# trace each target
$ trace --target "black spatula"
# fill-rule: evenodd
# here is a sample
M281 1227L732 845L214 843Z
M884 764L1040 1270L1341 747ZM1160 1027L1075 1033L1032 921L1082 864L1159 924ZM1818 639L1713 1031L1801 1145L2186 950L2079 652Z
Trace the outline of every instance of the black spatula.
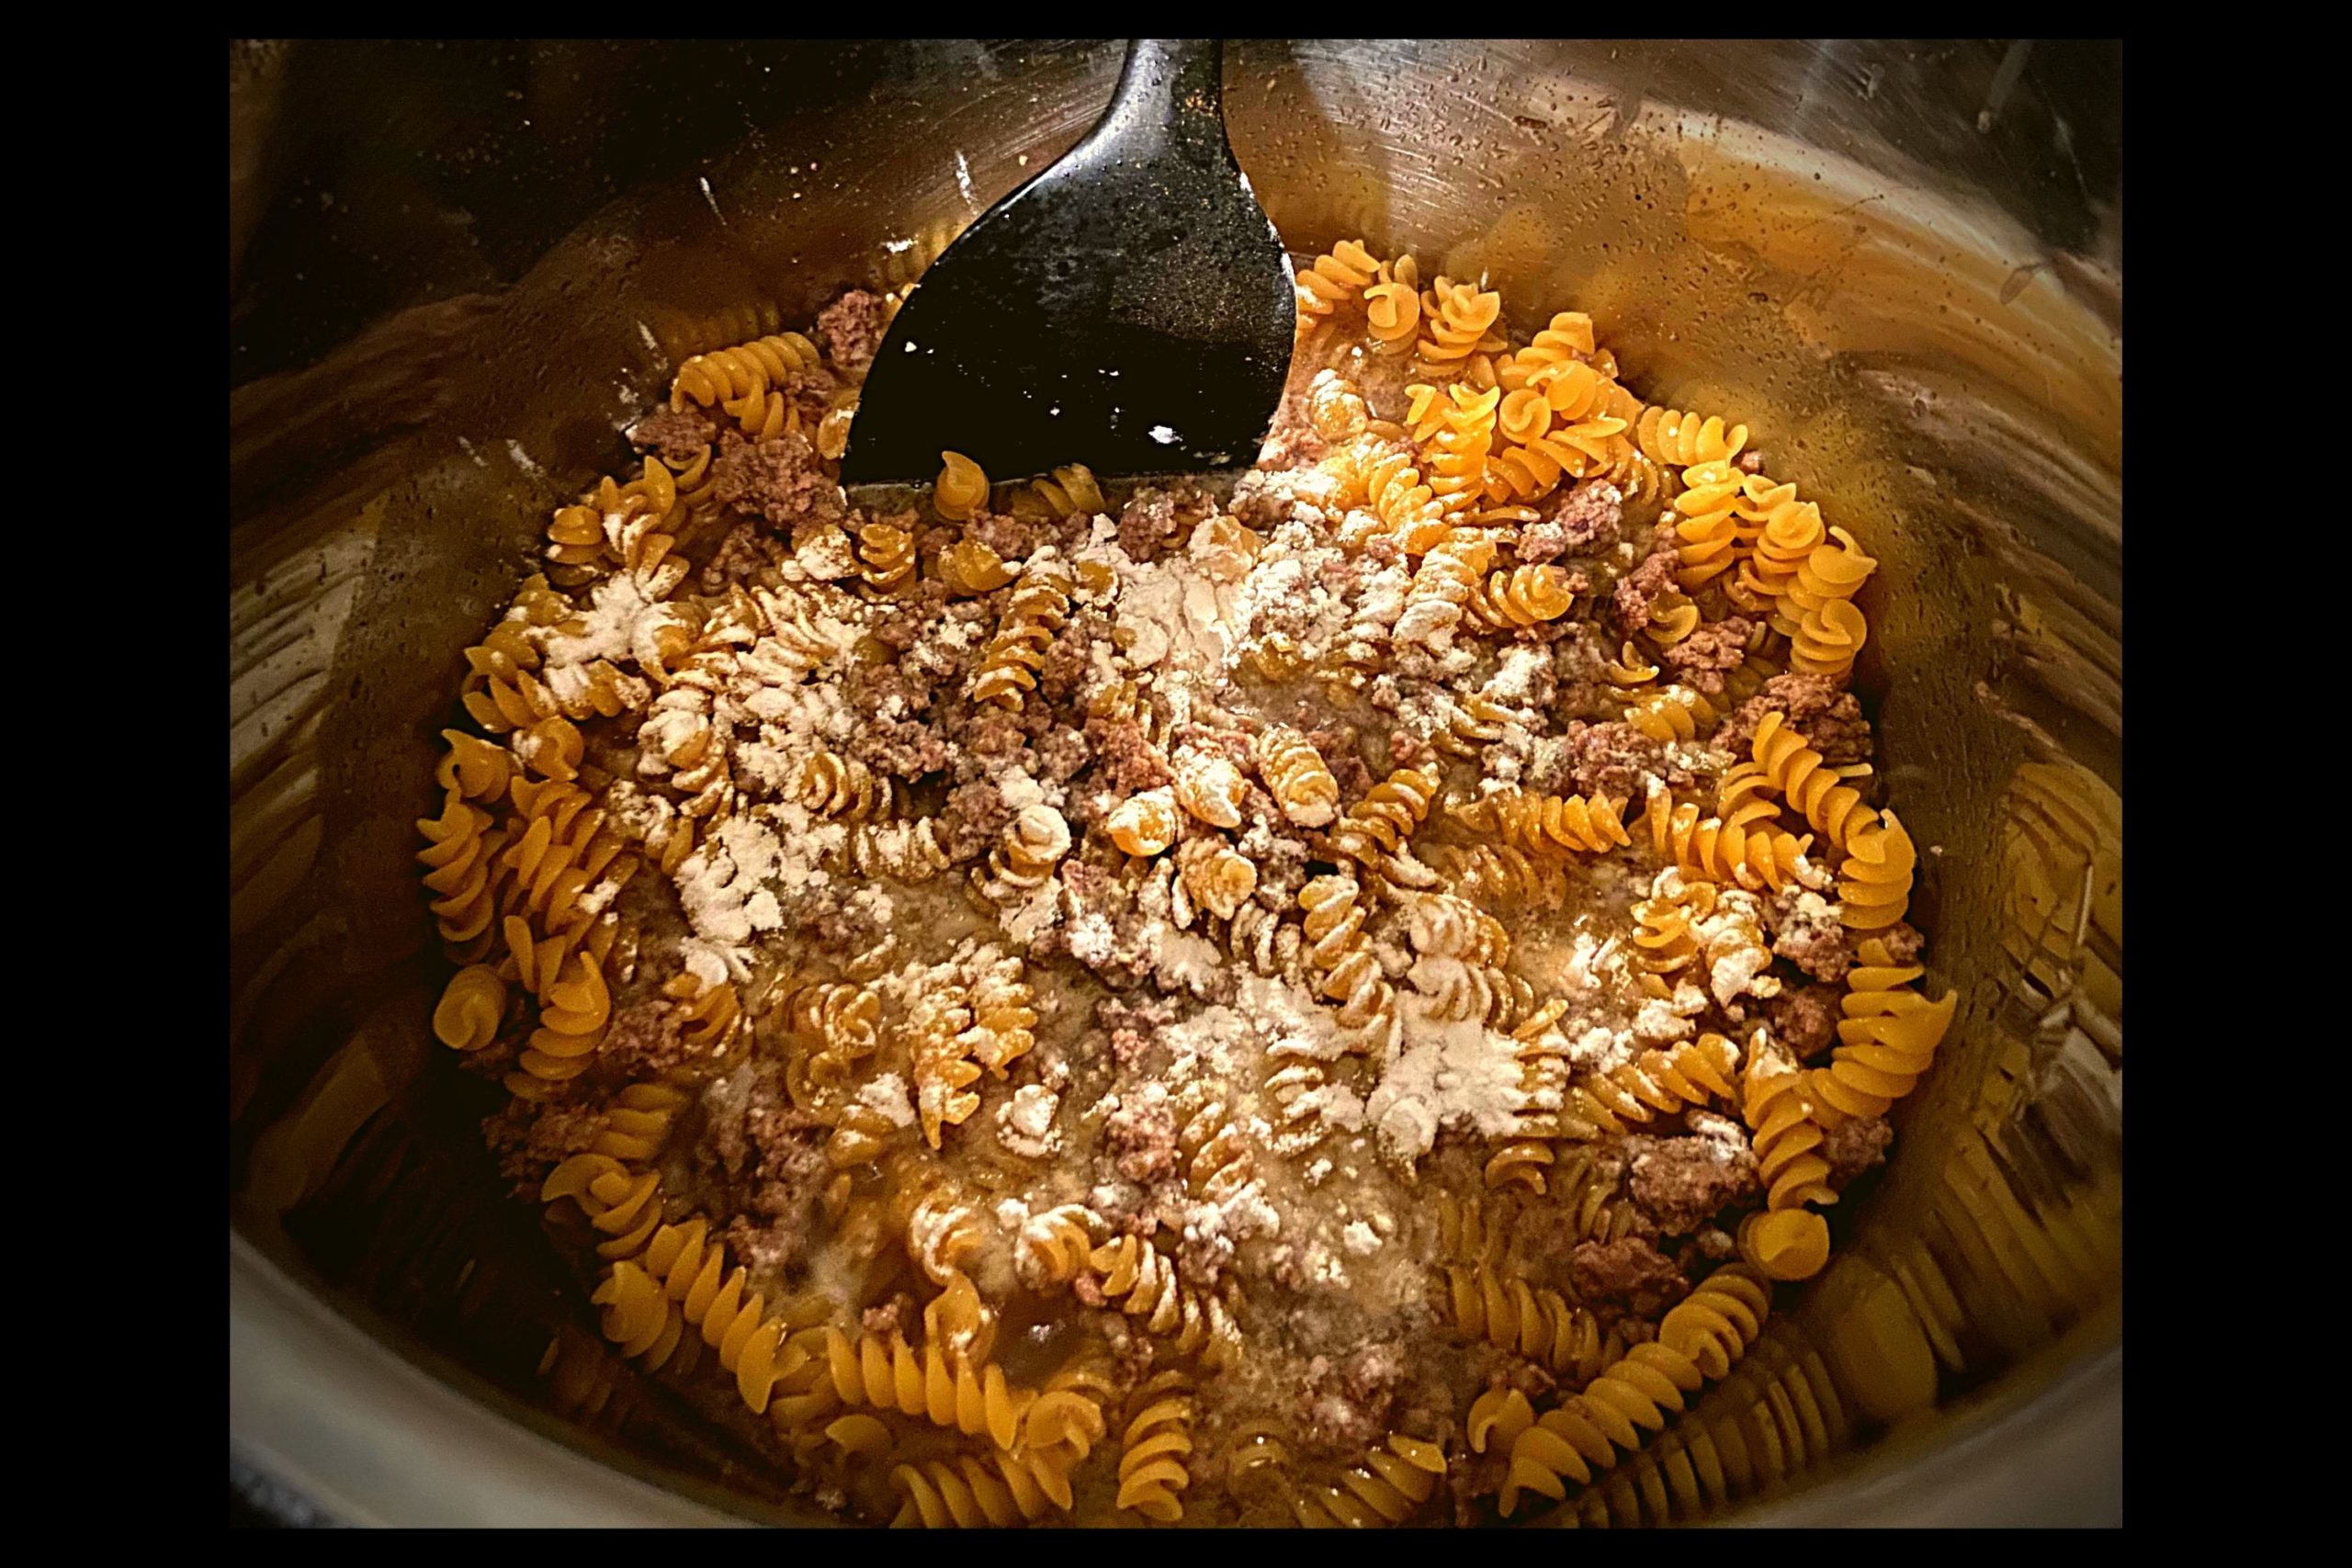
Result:
M1221 48L1216 40L1133 39L1109 110L1074 151L984 214L944 252L894 320L864 388L842 468L845 484L924 483L939 474L943 447L964 452L999 480L1080 461L1103 477L1227 468L1252 462L1279 400L1292 346L1295 314L1291 267L1280 239L1249 187L1227 140L1221 107Z

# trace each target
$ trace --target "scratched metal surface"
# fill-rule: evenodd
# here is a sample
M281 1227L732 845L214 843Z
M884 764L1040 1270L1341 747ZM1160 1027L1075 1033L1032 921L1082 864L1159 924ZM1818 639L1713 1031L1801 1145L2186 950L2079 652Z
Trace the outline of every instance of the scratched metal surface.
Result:
M744 1441L602 1355L576 1284L524 1206L503 1201L471 1133L483 1107L428 1061L424 1020L435 971L410 852L461 648L514 588L549 507L624 456L617 429L682 356L767 316L800 317L845 283L901 281L975 212L1075 141L1109 91L1116 45L1064 43L233 45L231 57L231 1026L232 1452L266 1453L340 1497L339 1517L451 1519L522 1505L609 1517L793 1518ZM1272 216L1302 246L1353 234L1503 285L1522 329L1554 307L1589 309L1652 399L1739 411L1783 469L1883 556L1860 682L1881 727L1889 777L1928 855L1920 897L1938 979L1968 1006L1839 1261L1770 1332L1749 1382L1712 1392L1686 1424L1730 1431L1776 1422L1784 1476L1731 1488L1729 1517L1799 1521L2015 1510L2027 1475L2059 1514L2104 1517L2120 1458L2097 1416L2120 1400L2120 48L2043 43L1238 43L1227 75L1233 142ZM1658 1515L1645 1458L1600 1506L1620 1519ZM489 1461L461 1487L434 1457L458 1443ZM1856 1365L1857 1323L1874 1325L1882 1364Z

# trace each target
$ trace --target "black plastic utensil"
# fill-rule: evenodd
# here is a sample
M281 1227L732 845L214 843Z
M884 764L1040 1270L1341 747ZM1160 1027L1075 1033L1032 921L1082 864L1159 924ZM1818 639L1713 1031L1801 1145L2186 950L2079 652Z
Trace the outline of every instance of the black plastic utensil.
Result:
M1221 45L1216 40L1134 39L1108 111L1076 149L984 214L943 253L895 317L864 387L842 468L845 485L928 482L939 473L943 447L967 454L998 480L1082 461L1102 477L1228 468L1252 462L1282 395L1296 319L1292 269L1280 238L1253 195L1227 141L1221 109Z

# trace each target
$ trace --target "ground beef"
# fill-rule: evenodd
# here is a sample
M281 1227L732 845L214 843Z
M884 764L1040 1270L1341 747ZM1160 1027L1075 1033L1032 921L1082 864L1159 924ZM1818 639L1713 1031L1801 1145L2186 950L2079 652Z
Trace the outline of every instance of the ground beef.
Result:
M1662 527L1651 553L1632 571L1619 581L1611 596L1611 611L1618 635L1628 639L1650 626L1655 600L1671 592L1679 592L1678 564L1673 531Z
M863 721L840 746L844 753L888 775L910 780L946 767L950 757L948 746L925 717L934 698L932 685L923 678L892 663L858 667L851 683L853 699Z
M1125 1069L1138 1066L1149 1046L1148 1038L1139 1031L1124 1028L1111 1031L1108 1036L1108 1045L1114 1064Z
M1816 1150L1830 1166L1832 1184L1841 1186L1883 1161L1894 1134L1884 1116L1848 1121L1830 1132Z
M651 1078L684 1063L691 1054L680 1036L684 1019L682 1009L673 1001L658 998L638 1002L614 1011L597 1054L598 1064L633 1079Z
M1662 660L1685 683L1708 695L1720 695L1724 689L1723 672L1737 668L1746 660L1747 644L1756 624L1743 616L1732 615L1721 621L1702 623L1688 636L1662 650Z
M1006 513L976 510L965 525L964 537L983 544L1008 562L1024 560L1051 538L1053 531L1047 524L1028 522Z
M639 421L628 433L628 440L641 451L656 451L672 468L683 468L696 459L718 436L718 426L701 410L690 407L684 410L662 409Z
M815 338L830 360L837 367L854 376L862 376L871 364L884 335L888 320L883 298L866 290L849 290L818 315Z
M1297 1394L1296 1417L1298 1433L1312 1448L1324 1453L1358 1454L1378 1441L1388 1430L1388 1417L1395 1400L1395 1381L1402 1372L1401 1359L1365 1354L1384 1348L1367 1347L1340 1359L1318 1355L1306 1361ZM1385 1384L1378 1378L1383 1371L1393 1374Z
M983 779L952 789L937 819L938 840L951 861L959 863L982 856L998 842L1014 816L996 784Z
M1808 985L1786 987L1781 996L1765 1003L1763 1010L1775 1040L1802 1060L1809 1060L1828 1050L1835 1043L1840 993L1835 986Z
M1124 1105L1105 1121L1102 1131L1105 1150L1114 1157L1115 1168L1123 1179L1141 1184L1152 1183L1174 1172L1177 1163L1177 1122L1164 1103L1140 1102Z
M1822 677L1791 672L1769 680L1759 694L1733 712L1715 737L1715 742L1744 757L1748 753L1756 728L1769 712L1782 711L1788 721L1831 766L1868 761L1873 753L1871 732L1856 698Z
M1020 715L1008 715L991 706L977 712L959 725L954 724L951 715L951 727L965 736L965 749L971 756L985 759L1012 759L1027 750L1028 732ZM1036 709L1041 725L1044 719L1042 704Z
M1042 776L1056 783L1067 782L1087 764L1091 754L1084 732L1062 724L1049 729L1037 739L1036 748Z
M1629 1190L1635 1203L1668 1235L1689 1235L1727 1206L1760 1192L1758 1167L1745 1129L1725 1117L1696 1111L1690 1115L1690 1134L1678 1137L1636 1136L1629 1140Z
M1148 558L1167 544L1178 527L1177 506L1173 496L1162 489L1145 489L1136 491L1121 512L1118 536L1121 547L1129 557L1139 561Z
M1306 736L1340 784L1342 803L1361 798L1376 782L1359 752L1360 733L1354 725L1343 724L1306 731Z
M1146 739L1141 725L1133 719L1095 717L1088 720L1083 732L1107 784L1122 797L1169 784L1171 776L1160 751Z
M1613 1242L1585 1241L1577 1245L1571 1255L1570 1267L1577 1300L1595 1305L1612 1304L1641 1317L1655 1317L1688 1292L1690 1284L1680 1269L1646 1237L1634 1235Z
M900 1296L894 1296L888 1301L865 1309L861 1315L861 1328L866 1336L886 1339L892 1335L904 1332L907 1314Z
M783 526L808 518L840 518L845 510L840 487L822 471L816 453L805 437L794 432L753 444L730 430L722 434L718 457L713 466L713 497L718 502L764 517L769 523Z
M1364 568L1361 561L1353 557L1335 554L1324 558L1317 567L1317 581L1320 586L1334 596L1353 600L1360 592ZM1301 604L1295 607L1299 622L1304 623L1307 614L1307 606Z
M908 596L894 603L891 614L873 629L873 635L880 641L902 653L913 649L937 631L943 623L942 611L948 594L944 584L934 579L918 579L911 585ZM898 524L898 516L883 519Z
M1894 925L1873 934L1883 944L1892 962L1898 965L1917 964L1925 950L1926 941L1924 935L1906 922L1898 921Z
M1612 799L1638 804L1645 798L1649 778L1659 778L1677 788L1688 787L1693 780L1688 772L1669 761L1664 745L1623 721L1591 723L1571 722L1558 738L1538 743L1523 785L1532 792L1553 795L1601 793Z
M759 1156L755 1172L759 1185L751 1201L754 1212L771 1217L792 1213L817 1194L830 1170L821 1147L831 1130L826 1122L789 1104L777 1079L764 1077L754 1095L746 1121L747 1135Z
M606 1120L602 1111L560 1103L516 1099L481 1123L489 1149L498 1157L500 1174L518 1188L535 1193L549 1170L570 1156L585 1151L604 1129Z
M701 575L705 592L720 592L733 581L774 581L774 573L791 554L785 541L753 523L741 521L729 529Z
M1408 1359L1402 1345L1376 1342L1361 1346L1339 1360L1338 1381L1340 1393L1351 1405L1363 1411L1385 1429L1408 1371Z
M1623 494L1612 483L1599 479L1584 481L1554 496L1537 521L1522 527L1516 549L1521 564L1534 564L1552 560L1565 554L1595 554L1616 544L1622 536Z
M1080 620L1068 623L1046 647L1039 671L1038 697L1046 704L1069 707L1091 670L1091 653L1096 631Z
M1819 897L1792 886L1775 898L1770 909L1776 916L1773 954L1790 961L1816 980L1833 983L1842 981L1853 961L1851 932L1840 922L1836 907Z
M1314 429L1306 412L1313 380L1285 397L1275 414L1257 460L1257 468L1271 471L1289 470L1316 463L1326 456L1329 446ZM1334 373L1324 372L1314 378L1317 382Z

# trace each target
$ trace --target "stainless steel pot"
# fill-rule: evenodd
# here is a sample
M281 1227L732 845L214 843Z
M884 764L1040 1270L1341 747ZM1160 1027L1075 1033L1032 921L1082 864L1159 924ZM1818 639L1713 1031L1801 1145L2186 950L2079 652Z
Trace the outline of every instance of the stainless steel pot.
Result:
M549 509L625 457L617 431L683 354L810 310L845 283L900 281L971 215L1076 140L1112 84L1114 44L899 43L783 45L241 45L232 48L232 1450L349 1519L401 1523L795 1519L751 1450L603 1352L578 1290L481 1153L469 1087L431 1059L424 1022L436 967L410 859L463 647L514 589ZM2099 1522L2120 1516L2120 50L2111 45L1241 43L1227 71L1234 141L1272 215L1304 246L1354 234L1501 284L1523 328L1555 307L1588 309L1652 399L1743 415L1784 473L1883 557L1860 682L1881 726L1890 781L1928 856L1919 902L1937 976L1966 1006L1838 1259L1683 1427L1744 1437L1752 1467L1713 1482L1658 1444L1593 1506L1617 1521Z

